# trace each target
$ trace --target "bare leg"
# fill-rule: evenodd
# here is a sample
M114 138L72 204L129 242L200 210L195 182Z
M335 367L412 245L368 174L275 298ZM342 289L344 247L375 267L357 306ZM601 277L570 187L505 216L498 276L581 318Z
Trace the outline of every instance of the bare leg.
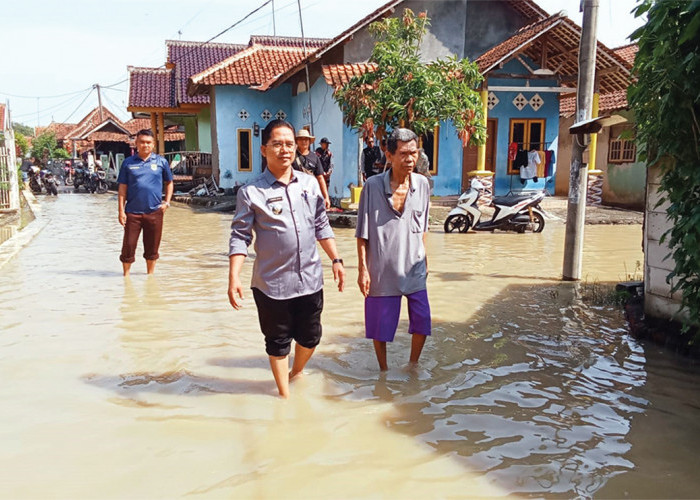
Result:
M269 361L278 390L281 397L287 399L289 396L289 385L288 364L288 356L269 356Z
M125 276L129 276L130 273L131 263L122 262L123 268L123 275Z
M296 342L295 349L295 354L292 369L289 374L289 378L290 382L302 375L302 372L306 364L311 357L315 349L316 348L306 348L297 343Z
M387 363L386 348L386 342L379 341L373 340L376 356L381 371L387 371L388 369Z
M427 337L426 335L416 334L412 334L412 342L409 363L413 364L417 364Z
M146 260L147 272L147 274L153 274L155 269L156 261L157 260Z

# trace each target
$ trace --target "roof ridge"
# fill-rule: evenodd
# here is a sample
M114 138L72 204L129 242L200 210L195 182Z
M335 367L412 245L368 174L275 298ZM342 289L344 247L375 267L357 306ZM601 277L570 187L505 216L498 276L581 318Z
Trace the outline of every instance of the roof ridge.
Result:
M173 71L167 68L161 67L151 68L153 67L143 67L127 66L127 71L131 73L135 72L150 73L167 73Z
M244 47L248 44L243 44L220 42L209 42L181 40L174 40L170 39L165 41L166 46L201 46L214 47L229 48Z

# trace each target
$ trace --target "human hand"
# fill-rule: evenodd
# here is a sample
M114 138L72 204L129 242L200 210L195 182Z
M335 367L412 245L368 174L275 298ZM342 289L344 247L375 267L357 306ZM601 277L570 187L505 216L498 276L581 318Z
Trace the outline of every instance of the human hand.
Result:
M241 309L243 305L242 300L244 299L243 292L243 288L239 279L237 278L229 283L228 293L229 301L232 307L236 310Z
M343 293L344 290L345 276L345 272L343 264L339 262L335 262L332 267L333 272L334 280L338 285L338 290Z
M359 286L360 290L364 297L367 297L369 293L370 285L371 280L368 272L365 268L359 271L358 280L357 282Z
M328 210L331 206L331 202L329 197L327 195L324 199L324 202L326 210Z
M170 207L170 203L168 202L165 202L161 203L160 207L159 207L162 212L165 213L168 208Z
M120 225L125 226L127 218L125 212L121 211L120 210L118 217L118 218Z

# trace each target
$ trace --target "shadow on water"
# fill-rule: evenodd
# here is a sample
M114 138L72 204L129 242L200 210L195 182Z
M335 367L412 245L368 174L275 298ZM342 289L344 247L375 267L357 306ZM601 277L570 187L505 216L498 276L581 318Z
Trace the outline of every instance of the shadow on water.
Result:
M624 456L630 449L629 432L634 418L646 411L650 402L636 393L646 382L643 347L628 335L620 308L588 302L577 284L560 284L551 286L511 285L473 315L469 324L434 323L433 335L426 346L423 365L414 373L391 368L388 373L367 378L357 367L362 356L373 358L370 342L349 338L347 351L325 360L323 368L336 393L330 399L391 401L394 409L383 417L386 427L418 439L438 452L459 459L471 471L478 471L507 491L518 494L558 496L592 496L612 477L634 469L635 464ZM407 356L410 340L408 335L397 333L397 340L389 348L389 356ZM405 323L398 330L406 332Z

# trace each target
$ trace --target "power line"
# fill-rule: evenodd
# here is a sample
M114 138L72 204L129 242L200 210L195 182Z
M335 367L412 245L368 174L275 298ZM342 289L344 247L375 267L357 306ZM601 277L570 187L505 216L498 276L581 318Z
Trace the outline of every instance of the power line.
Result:
M45 117L47 114L51 114L51 112L59 109L65 106L74 101L76 101L82 96L78 95L74 95L68 99L59 103L45 108L41 110L41 117ZM13 115L13 119L23 118L29 116L36 116L36 112L31 112L15 115ZM81 92L89 90L89 89L86 90Z
M68 121L80 108L87 99L92 93L94 89L95 88L91 88L90 91L80 103L68 117L60 123L68 123Z
M26 96L18 95L2 92L0 90L0 95L16 98L37 99L48 99L57 98L79 94L80 94L90 89L83 89L83 90L62 94L51 96Z

